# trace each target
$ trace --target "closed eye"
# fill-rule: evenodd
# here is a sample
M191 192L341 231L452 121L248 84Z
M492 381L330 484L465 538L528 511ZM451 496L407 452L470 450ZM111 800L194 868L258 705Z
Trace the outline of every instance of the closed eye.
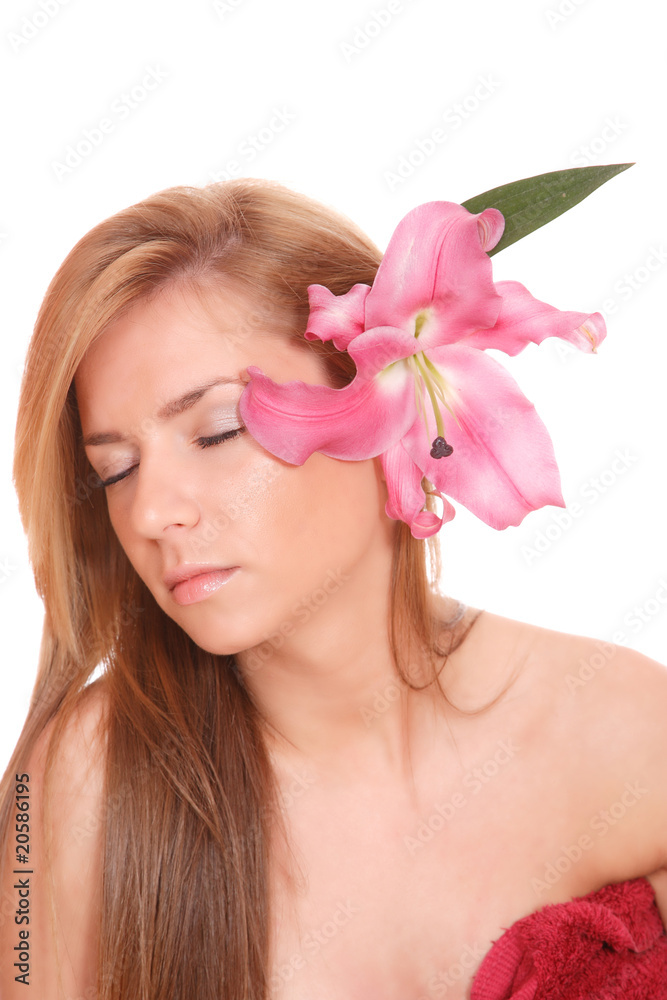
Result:
M247 430L243 426L208 437L201 437L197 438L197 443L201 449L207 448L238 436ZM127 477L137 466L135 465L128 469L111 477L104 480L99 479L93 484L93 488L106 488Z
M206 448L237 436L245 431L246 427L240 427L235 429L223 432L219 434L209 437L201 437L197 439L197 443L203 448Z

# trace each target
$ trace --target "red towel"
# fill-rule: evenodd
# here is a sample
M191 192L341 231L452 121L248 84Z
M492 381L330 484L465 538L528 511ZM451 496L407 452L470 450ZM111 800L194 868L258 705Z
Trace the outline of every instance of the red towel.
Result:
M667 935L657 905L652 885L644 876L607 886L566 903L548 904L516 922L495 941L473 978L470 1000L667 1000Z

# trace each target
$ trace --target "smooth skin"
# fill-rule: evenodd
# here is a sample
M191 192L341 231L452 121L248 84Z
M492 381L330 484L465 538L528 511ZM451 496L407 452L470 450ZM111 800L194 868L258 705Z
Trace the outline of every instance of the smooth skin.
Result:
M103 480L129 472L105 490L112 524L131 562L160 605L201 647L219 653L236 653L245 681L274 727L270 742L292 854L276 838L271 889L272 988L275 998L333 1000L409 1000L441 996L448 974L447 1000L467 998L474 971L504 928L547 903L562 902L627 877L650 876L667 927L667 668L634 651L616 646L592 680L572 691L566 679L599 649L595 640L547 630L483 611L463 643L448 659L439 681L454 704L468 710L483 706L516 677L496 706L477 716L465 716L424 691L398 695L387 637L388 591L394 522L384 514L386 489L378 459L347 463L315 453L301 466L290 466L266 452L246 431L212 446L201 441L242 426L237 407L248 365L255 364L275 380L327 381L319 361L271 325L238 337L252 304L230 289L211 292L205 301L193 289L171 287L132 308L90 347L75 380L84 436L114 432L119 440L86 448L92 466ZM59 778L73 803L77 785L88 781L84 813L95 812L101 749L91 751L91 738L105 705L103 681L94 684L83 714L82 735L70 733L70 761ZM79 918L61 887L61 947L71 956L66 987L74 997L92 983L92 959L84 930L96 904L81 877L75 885ZM197 603L179 607L161 577L183 561L240 568L224 586ZM208 380L223 376L241 381L213 387L180 413L158 420L159 408ZM544 873L586 833L591 845L550 885ZM92 835L75 852L87 873L100 864L99 839ZM60 864L66 869L72 842L61 837ZM49 959L39 995L50 998ZM8 1000L24 995L0 979ZM411 662L416 676L425 677L425 664Z

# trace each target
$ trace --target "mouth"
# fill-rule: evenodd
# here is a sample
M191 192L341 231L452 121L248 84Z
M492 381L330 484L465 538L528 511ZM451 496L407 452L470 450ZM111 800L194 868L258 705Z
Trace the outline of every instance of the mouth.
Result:
M174 602L182 606L198 602L206 598L226 584L235 574L240 567L236 566L226 568L185 566L181 569L165 575L164 580Z

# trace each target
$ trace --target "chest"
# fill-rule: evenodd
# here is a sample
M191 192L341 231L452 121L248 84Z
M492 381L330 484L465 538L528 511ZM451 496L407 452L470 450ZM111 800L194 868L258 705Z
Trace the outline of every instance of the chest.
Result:
M455 1000L467 997L472 977L492 944L515 921L549 903L565 901L599 887L599 852L576 847L592 812L585 790L561 773L562 783L539 780L542 772L528 747L500 738L455 769L443 769L419 794L403 795L392 789L351 778L337 789L303 781L303 793L290 801L284 815L291 852L277 847L273 891L271 986L274 1000L363 1000L371 996L389 1000L423 1000L442 996Z

